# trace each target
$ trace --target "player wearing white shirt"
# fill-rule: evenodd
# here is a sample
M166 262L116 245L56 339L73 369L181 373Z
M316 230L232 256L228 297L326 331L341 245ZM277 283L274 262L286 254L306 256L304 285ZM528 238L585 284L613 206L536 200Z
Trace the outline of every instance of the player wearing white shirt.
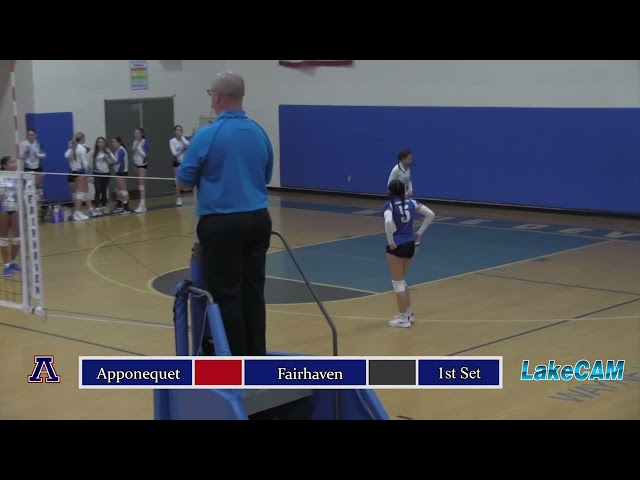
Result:
M18 264L17 260L20 249L20 238L18 206L18 176L2 175L0 171L0 249L3 262L3 277L9 277L14 273L20 273L21 269ZM4 156L0 161L0 170L16 172L18 163L16 159L9 156Z
M27 139L19 143L20 158L24 163L24 171L38 172L42 172L41 161L47 157L43 147L37 139L35 130L30 128L27 132Z
M23 163L23 168L25 172L33 172L42 173L43 169L40 162L46 158L46 153L44 148L40 142L37 139L36 131L33 129L28 129L26 135L27 139L19 143L19 158ZM36 175L36 193L39 204L43 202L43 183L44 177L41 175Z
M171 152L174 158L173 162L174 178L178 168L190 143L188 139L183 134L183 129L181 125L176 125L174 131L174 136L169 143ZM182 206L181 191L176 184L175 188L176 196L176 206Z
M138 188L140 197L139 204L135 211L137 213L142 213L147 211L146 204L145 181L147 174L148 167L149 145L145 137L145 133L143 128L137 128L134 132L135 139L132 148L132 158L137 171L137 175L139 179L138 184Z
M414 194L411 174L412 170L413 156L411 151L407 150L403 150L398 155L396 164L391 171L387 183L387 189L393 180L400 180L404 185L406 198L411 198ZM423 211L426 218L425 221L426 226L425 228L429 226L435 217L435 213L430 209L423 205L424 209ZM416 247L420 244L419 240L415 243Z
M68 178L74 201L74 208L73 219L77 221L83 221L88 219L89 217L81 211L83 202L89 202L88 187L88 178L86 174L90 173L89 154L90 148L84 144L85 140L85 135L79 131L68 144L68 148L64 156L68 160L71 172Z

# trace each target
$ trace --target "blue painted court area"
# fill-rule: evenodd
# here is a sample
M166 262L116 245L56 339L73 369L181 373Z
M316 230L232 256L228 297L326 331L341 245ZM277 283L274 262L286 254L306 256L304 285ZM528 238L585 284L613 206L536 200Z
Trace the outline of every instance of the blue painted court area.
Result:
M568 225L528 223L505 219L484 219L476 217L454 216L440 217L436 216L436 222L458 225L473 228L485 228L505 230L526 231L551 233L559 235L566 235L574 237L583 237L596 239L615 240L640 241L640 230L616 230L608 228L585 228ZM382 226L382 207L385 201L381 200L379 209L365 209L361 207L310 202L286 200L271 198L271 205L275 207L350 215L354 215L380 218ZM434 210L437 214L437 206Z
M471 227L463 228L451 225L433 223L427 231L420 246L417 250L407 281L413 285L516 262L603 242L599 239L554 235L528 231L485 229ZM311 282L381 293L391 290L385 255L386 236L381 234L341 240L314 246L296 248L295 254ZM286 251L268 255L267 275L290 279L301 279Z

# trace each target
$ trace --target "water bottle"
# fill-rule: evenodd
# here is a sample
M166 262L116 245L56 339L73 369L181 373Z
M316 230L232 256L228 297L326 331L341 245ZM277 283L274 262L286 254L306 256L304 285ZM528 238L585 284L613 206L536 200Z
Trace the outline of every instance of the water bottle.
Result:
M61 210L59 205L55 205L53 208L52 217L53 223L59 223L64 221L61 214L62 214Z

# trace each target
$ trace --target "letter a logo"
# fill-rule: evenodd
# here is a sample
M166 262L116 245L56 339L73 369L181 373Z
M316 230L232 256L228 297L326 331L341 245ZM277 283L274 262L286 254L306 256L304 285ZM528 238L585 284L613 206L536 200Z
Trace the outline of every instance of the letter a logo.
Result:
M60 383L60 377L56 372L54 368L54 355L37 355L33 357L35 366L32 373L28 378L28 383L43 383L42 375L44 374L44 383Z

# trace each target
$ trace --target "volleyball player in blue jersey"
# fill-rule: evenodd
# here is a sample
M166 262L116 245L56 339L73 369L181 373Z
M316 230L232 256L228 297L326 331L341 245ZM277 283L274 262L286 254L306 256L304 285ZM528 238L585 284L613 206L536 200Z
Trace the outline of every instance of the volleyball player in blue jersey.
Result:
M410 294L405 280L408 269L414 256L416 243L419 242L429 224L430 216L430 210L415 200L406 198L405 185L402 180L390 180L389 187L389 199L384 206L384 218L387 241L387 260L392 279L392 283L396 298L399 314L388 323L391 327L410 328L414 321L414 315L411 307ZM419 230L414 234L414 218L417 213L426 216Z
M113 214L117 214L126 215L132 212L129 205L129 193L127 187L127 179L129 172L128 168L129 158L127 149L124 147L122 138L118 136L112 139L112 146L115 152L115 173L116 177L115 180L117 199L116 207L110 212Z
M408 198L414 196L412 179L413 161L413 153L409 150L403 150L398 154L396 164L391 171L387 183L388 187L390 183L395 180L399 180L403 182L405 189L405 196ZM424 213L428 227L435 217L435 213L430 209L424 205ZM420 242L418 241L414 244L418 246Z

